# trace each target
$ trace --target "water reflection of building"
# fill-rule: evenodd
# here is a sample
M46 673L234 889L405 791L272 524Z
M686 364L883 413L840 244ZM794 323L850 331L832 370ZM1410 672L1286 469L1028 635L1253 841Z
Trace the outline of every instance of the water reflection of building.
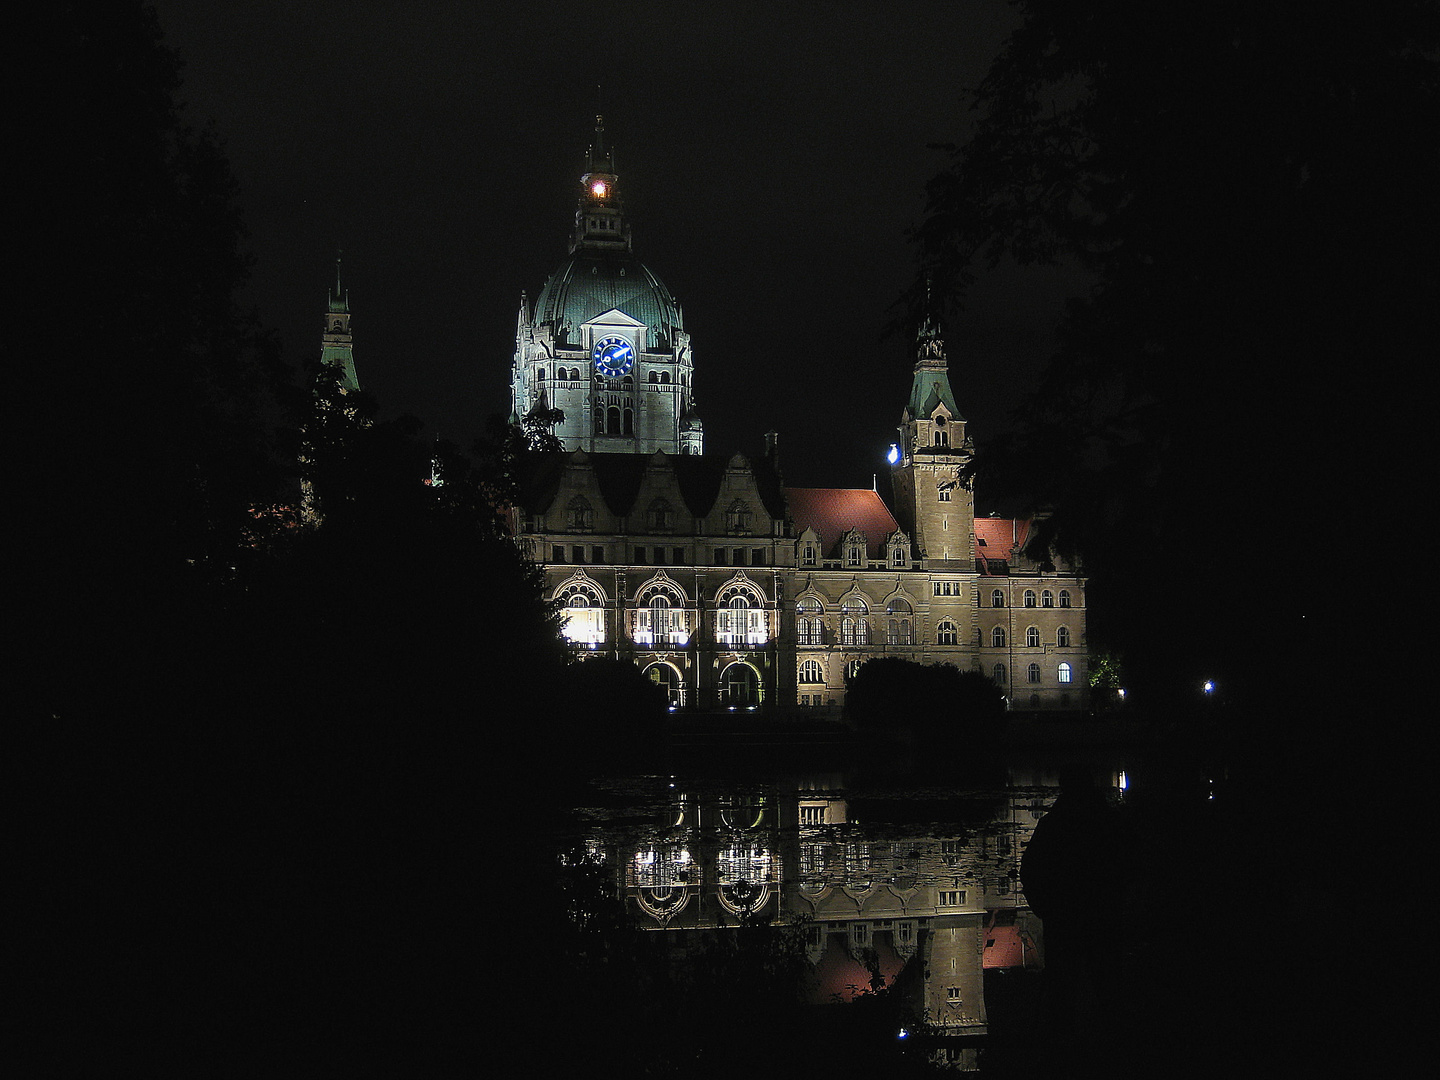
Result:
M889 985L909 963L920 971L916 1002L931 1022L949 1034L980 1035L987 1029L983 977L986 967L1015 967L1038 964L1035 929L1017 881L1020 854L1049 797L1045 788L1013 788L947 806L958 819L946 825L905 825L855 820L838 776L817 776L783 787L757 788L745 794L703 797L677 793L650 826L604 832L594 841L614 871L630 915L641 929L685 935L738 925L747 915L768 922L804 922L807 956L815 976L812 1001L851 1000L877 974Z
M530 556L544 566L550 596L563 606L564 634L580 648L632 659L667 691L676 708L832 707L843 702L847 676L864 660L882 654L985 671L1020 708L1063 710L1084 707L1086 618L1084 581L1064 565L1027 558L1028 522L974 517L973 493L959 480L972 446L949 381L945 347L934 327L922 329L915 344L912 379L892 457L892 505L871 490L784 487L773 435L763 458L706 455L695 393L698 368L680 305L656 275L636 259L618 177L599 125L581 185L569 254L532 303L521 297L511 378L513 421L557 409L563 416L554 429L565 451L543 457L529 477L518 532Z

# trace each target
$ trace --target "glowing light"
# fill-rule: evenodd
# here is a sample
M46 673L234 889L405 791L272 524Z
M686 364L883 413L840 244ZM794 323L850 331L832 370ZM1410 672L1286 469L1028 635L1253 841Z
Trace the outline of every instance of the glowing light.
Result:
M908 1037L908 1031L902 1027L898 1032L897 1037L899 1039L904 1039Z
M1125 771L1121 770L1118 775L1117 785L1119 790L1123 792L1128 789L1128 777Z
M593 194L597 197L603 198L607 192L607 185L602 181L596 181L591 188Z
M1204 693L1209 694L1214 692L1215 686L1213 681L1207 680L1203 686Z
M887 454L887 460L892 466L899 460L900 454L899 449L897 444L892 443Z

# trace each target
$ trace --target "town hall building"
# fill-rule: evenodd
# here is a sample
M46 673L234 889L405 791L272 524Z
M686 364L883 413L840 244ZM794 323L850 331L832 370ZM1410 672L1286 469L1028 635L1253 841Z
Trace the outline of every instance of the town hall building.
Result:
M1019 711L1077 711L1086 706L1086 603L1083 577L1056 557L1041 562L1026 556L1029 521L975 516L973 490L960 478L973 447L950 383L944 341L928 324L916 337L909 396L897 385L898 438L890 453L892 503L870 488L797 488L783 484L774 432L760 458L708 452L694 393L696 359L680 305L659 278L636 257L617 175L597 117L596 138L582 176L569 253L532 302L521 294L511 372L512 424L537 415L560 416L551 429L563 451L538 454L514 517L517 541L545 575L549 595L562 606L562 633L580 652L630 659L667 692L674 709L785 710L842 706L847 680L867 658L888 656L985 672ZM356 387L348 302L337 283L326 314L323 360L339 367L347 390Z
M749 709L842 704L847 678L868 658L885 655L982 671L997 681L1015 709L1078 710L1085 704L1085 594L1083 577L1057 561L1038 562L1024 555L1031 525L1023 520L975 517L973 491L960 479L973 447L950 384L944 343L931 326L922 330L914 347L913 374L891 458L893 506L872 489L789 488L781 482L773 433L762 458L708 453L694 395L696 359L680 305L658 277L636 257L619 181L597 117L596 140L583 173L568 254L532 303L522 294L511 375L512 421L553 409L564 415L552 428L565 452L548 454L528 480L516 532L527 553L544 568L551 596L563 605L563 634L580 649L632 660L667 691L674 707Z

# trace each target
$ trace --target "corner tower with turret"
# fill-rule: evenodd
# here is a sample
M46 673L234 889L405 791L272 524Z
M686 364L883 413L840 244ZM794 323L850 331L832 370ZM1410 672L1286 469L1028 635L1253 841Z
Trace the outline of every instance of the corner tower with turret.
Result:
M512 421L539 411L557 410L564 416L552 429L565 449L607 453L701 454L704 436L693 395L693 359L680 307L663 283L635 257L612 153L605 147L602 117L596 117L595 139L582 175L569 256L546 283L532 306L522 294L512 372Z
M973 449L948 379L948 365L943 339L929 318L917 333L911 391L899 428L900 439L891 465L898 520L914 541L922 565L941 567L948 563L971 569L974 558L974 493L962 479L962 469L970 460Z

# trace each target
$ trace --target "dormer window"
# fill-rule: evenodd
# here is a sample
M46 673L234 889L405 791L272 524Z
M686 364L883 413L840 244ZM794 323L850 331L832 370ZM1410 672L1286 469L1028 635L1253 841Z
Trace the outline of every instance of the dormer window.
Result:
M647 512L647 524L650 531L655 532L669 531L672 526L672 513L670 504L664 498L658 498L651 503Z
M567 527L572 531L590 531L593 527L593 511L588 501L582 496L575 496L567 506Z
M727 511L726 518L727 531L732 534L750 534L752 526L752 512L746 503L737 499L730 506Z

